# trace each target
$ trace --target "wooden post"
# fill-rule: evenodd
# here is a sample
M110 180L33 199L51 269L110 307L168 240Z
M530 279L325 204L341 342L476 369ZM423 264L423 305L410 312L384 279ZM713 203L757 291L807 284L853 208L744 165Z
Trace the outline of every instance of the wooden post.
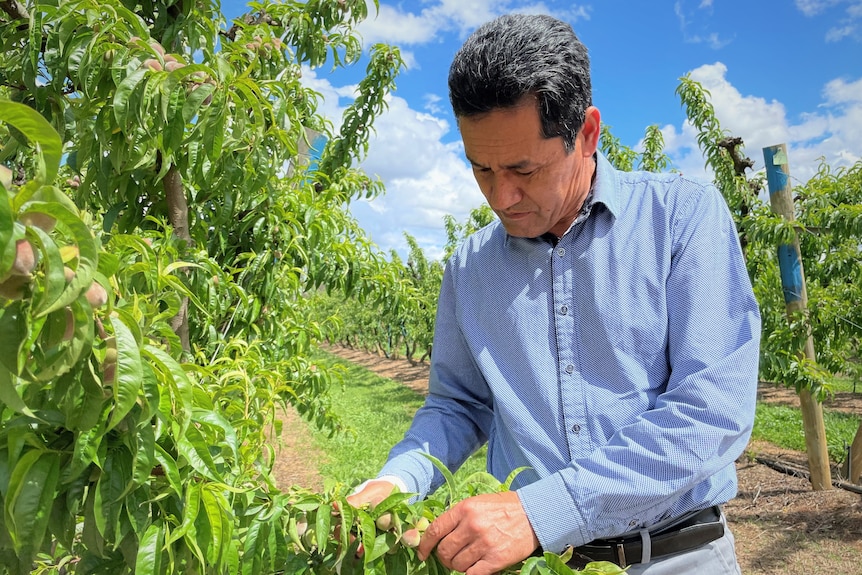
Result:
M848 467L847 478L849 482L859 484L862 480L862 424L861 422L850 448L850 452L848 460Z
M831 489L832 485L822 407L809 390L803 390L799 393L812 489L817 490ZM807 314L807 295L798 237L795 233L792 244L783 244L777 247L781 279L787 313L789 317L800 313ZM764 148L763 151L772 210L792 223L795 217L786 146L781 144ZM813 339L810 331L803 348L798 354L812 361L816 360Z

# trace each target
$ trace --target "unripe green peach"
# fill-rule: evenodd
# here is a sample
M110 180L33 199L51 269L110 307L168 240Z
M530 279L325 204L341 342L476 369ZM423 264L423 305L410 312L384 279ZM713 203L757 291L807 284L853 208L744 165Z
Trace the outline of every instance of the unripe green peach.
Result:
M162 71L163 69L162 64L156 59L149 58L143 61L142 67L147 68L153 71Z
M8 190L12 187L13 179L13 172L8 168L6 166L0 165L0 184Z
M93 282L85 294L86 299L93 308L101 308L107 303L108 297L107 290L97 282Z
M25 289L29 282L29 278L25 276L16 276L14 275L9 277L4 281L0 283L0 298L16 301L21 299L24 297Z
M403 544L407 547L413 548L417 547L420 543L421 539L421 534L416 528L412 528L405 531L402 535L401 540Z
M392 528L393 524L393 517L392 513L384 513L376 519L375 523L378 529L382 531L388 531Z
M36 266L36 255L30 242L25 239L21 239L16 242L16 255L10 274L29 277Z
M66 322L63 336L62 341L67 342L72 340L74 336L75 326L75 321L73 312L71 308L67 306L64 311L65 311L65 316Z
M64 266L64 276L66 283L71 283L71 281L73 281L76 276L76 272L67 266Z
M414 527L421 533L423 533L429 527L430 523L428 519L424 517L420 517L416 522Z
M156 41L150 41L149 46L161 56L165 56L166 52L165 48L158 42Z
M37 212L30 212L22 215L20 221L25 225L33 227L37 227L46 232L49 233L53 230L56 225L56 219L49 215Z
M308 530L308 522L306 517L304 514L297 517L296 524L297 532L298 536L302 537Z

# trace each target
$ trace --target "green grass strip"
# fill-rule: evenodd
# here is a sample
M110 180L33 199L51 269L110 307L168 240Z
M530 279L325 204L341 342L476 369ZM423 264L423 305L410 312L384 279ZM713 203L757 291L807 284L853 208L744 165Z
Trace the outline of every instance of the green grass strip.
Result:
M752 439L766 441L782 448L806 452L804 431L801 412L799 408L782 405L775 405L759 402L757 406ZM841 463L845 458L844 445L851 443L860 424L860 418L856 415L824 409L824 423L830 460Z
M320 465L319 471L327 480L348 485L355 485L376 475L385 462L390 449L401 439L408 428L415 412L424 402L424 396L397 382L380 376L361 366L349 362L326 352L315 353L315 361L324 366L340 366L344 371L344 386L332 389L332 407L349 431L330 438L323 432L314 433L315 444L326 453L326 461ZM472 472L485 470L486 449L484 448L468 459L456 475L457 479Z
M415 412L424 403L421 395L395 381L382 377L363 367L323 351L315 353L315 361L325 366L338 366L344 373L344 386L332 390L333 409L338 414L348 431L331 438L322 432L314 432L315 444L326 453L326 461L320 465L320 472L327 480L349 485L355 485L366 479L374 477L385 462L390 449L401 439L408 428ZM801 414L799 408L758 402L752 439L765 441L786 449L806 451ZM860 416L833 411L823 410L830 460L840 462L845 458L844 445L852 442L860 422ZM455 478L460 478L476 471L484 471L486 452L485 447L466 462Z

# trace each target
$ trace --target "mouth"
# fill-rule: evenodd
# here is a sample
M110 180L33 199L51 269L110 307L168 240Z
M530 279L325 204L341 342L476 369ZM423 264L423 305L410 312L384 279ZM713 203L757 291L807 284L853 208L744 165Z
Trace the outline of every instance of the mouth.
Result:
M501 217L510 220L520 220L526 218L531 214L528 212L505 212L501 214Z

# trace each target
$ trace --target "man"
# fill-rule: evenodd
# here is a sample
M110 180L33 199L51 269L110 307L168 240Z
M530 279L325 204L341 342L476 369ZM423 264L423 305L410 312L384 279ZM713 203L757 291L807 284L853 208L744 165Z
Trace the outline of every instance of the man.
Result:
M450 96L467 156L481 190L500 220L470 236L447 263L438 306L428 397L402 441L394 447L380 475L348 499L353 504L381 500L395 487L424 496L441 484L441 476L421 453L429 452L454 469L487 440L489 471L502 480L513 470L525 466L510 492L467 498L444 513L426 530L418 550L422 559L434 551L447 567L473 575L489 575L526 558L539 549L560 553L570 545L582 560L610 560L629 568L629 574L739 573L731 536L718 506L736 495L735 459L744 451L753 422L761 322L731 217L718 190L677 175L617 172L597 150L601 115L592 104L587 51L567 24L546 16L503 16L479 28L457 53L449 73Z

